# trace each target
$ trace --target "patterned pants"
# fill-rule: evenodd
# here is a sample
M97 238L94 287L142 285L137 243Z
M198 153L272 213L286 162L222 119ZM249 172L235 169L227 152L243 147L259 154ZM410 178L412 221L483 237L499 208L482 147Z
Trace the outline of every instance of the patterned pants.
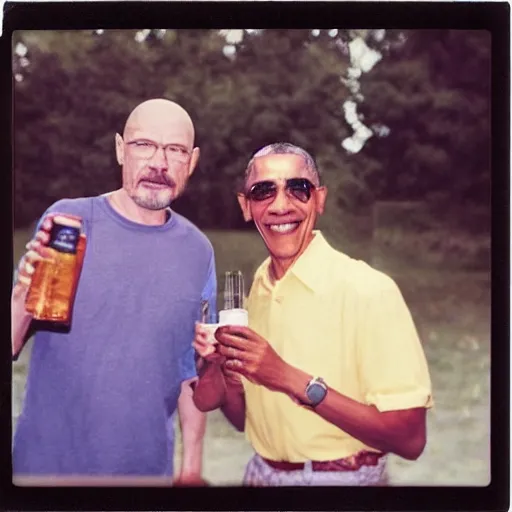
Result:
M343 471L335 472L313 471L311 465L310 461L306 462L304 470L288 471L284 471L275 469L268 465L257 453L249 462L246 468L243 486L265 487L270 486L383 486L387 485L386 469L386 456L382 457L376 466L362 466L358 471Z

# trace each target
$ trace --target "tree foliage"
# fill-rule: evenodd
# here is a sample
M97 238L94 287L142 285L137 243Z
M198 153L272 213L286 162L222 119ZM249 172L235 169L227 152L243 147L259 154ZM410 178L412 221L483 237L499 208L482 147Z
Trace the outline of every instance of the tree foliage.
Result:
M490 35L483 31L446 31L415 31L407 33L407 42L400 51L388 56L385 62L365 78L362 89L365 96L363 111L369 118L384 119L392 131L388 139L371 139L364 151L376 164L366 183L376 196L388 200L426 200L441 209L452 209L461 220L468 217L468 209L490 209Z
M144 41L135 40L135 31L75 32L17 32L14 44L21 41L28 49L29 65L15 71L24 77L15 83L14 108L15 146L15 224L22 227L34 221L50 203L60 198L100 194L120 186L120 171L114 156L114 133L121 130L129 111L140 102L152 97L164 97L177 101L189 111L195 123L202 158L184 196L176 202L175 208L204 228L213 227L240 228L243 224L233 192L238 178L242 176L250 155L265 144L286 140L304 147L315 156L330 190L328 212L334 218L344 210L365 211L375 199L425 199L448 203L455 208L488 208L490 175L489 123L490 40L485 32L415 31L405 32L405 43L395 47L388 43L397 35L390 32L379 49L389 48L379 65L360 78L364 100L359 109L365 116L365 124L382 123L392 130L386 138L373 137L361 152L348 157L340 143L350 130L344 120L342 106L349 93L340 81L349 64L349 56L339 51L340 43L352 36L342 30L336 38L325 34L315 37L310 30L264 30L245 35L232 58L224 56L225 38L218 30L180 30L152 31Z

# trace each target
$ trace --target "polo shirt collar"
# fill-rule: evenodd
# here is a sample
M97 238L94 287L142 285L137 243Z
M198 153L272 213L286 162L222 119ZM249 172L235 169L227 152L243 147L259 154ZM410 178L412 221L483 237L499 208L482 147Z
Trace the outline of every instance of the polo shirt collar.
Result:
M313 230L314 236L304 252L287 272L279 282L284 282L292 275L304 284L308 288L314 292L318 290L322 282L322 277L325 273L325 257L332 249L319 230ZM269 291L273 288L270 279L270 265L271 261L268 257L260 275L260 284Z
M313 233L315 235L304 252L293 265L293 266L288 270L313 292L318 290L322 280L321 276L325 274L325 269L324 267L326 263L325 258L332 248L325 239L322 233L318 230L314 230Z

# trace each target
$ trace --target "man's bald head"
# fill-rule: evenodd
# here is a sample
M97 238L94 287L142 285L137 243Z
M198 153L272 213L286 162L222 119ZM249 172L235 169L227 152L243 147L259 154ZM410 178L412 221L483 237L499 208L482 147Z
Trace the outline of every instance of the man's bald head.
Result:
M161 210L165 208L182 193L190 176L195 168L200 154L199 148L194 147L194 127L190 116L180 105L165 99L152 99L139 104L131 113L126 121L122 136L117 133L115 139L117 161L122 166L123 180L123 188L136 205L147 210Z
M185 132L190 134L193 142L195 133L193 123L190 116L184 108L172 101L161 98L146 100L137 106L130 114L125 124L122 137L126 137L137 130L156 127L171 123L181 128Z

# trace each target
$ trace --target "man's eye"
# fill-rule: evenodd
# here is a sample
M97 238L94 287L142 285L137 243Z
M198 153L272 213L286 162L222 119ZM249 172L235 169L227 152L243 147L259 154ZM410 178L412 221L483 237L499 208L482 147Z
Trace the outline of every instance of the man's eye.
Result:
M137 141L136 140L135 145L141 147L145 147L152 146L152 144L148 142L144 141Z
M176 146L169 146L168 149L170 152L177 153L185 154L186 152L186 150L184 148Z

